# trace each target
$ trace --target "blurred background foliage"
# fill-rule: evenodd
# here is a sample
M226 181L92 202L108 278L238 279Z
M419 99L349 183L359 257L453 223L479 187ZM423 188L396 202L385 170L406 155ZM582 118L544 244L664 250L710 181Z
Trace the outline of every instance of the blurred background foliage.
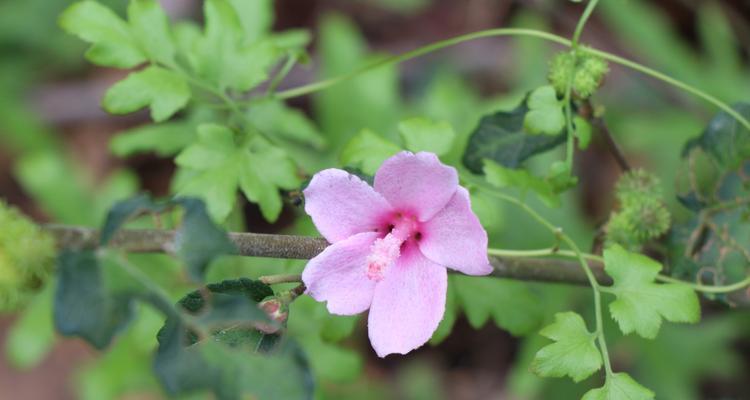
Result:
M142 190L168 195L175 166L171 157L185 145L193 116L179 119L171 135L161 135L161 150L138 155L143 135L149 135L145 111L117 118L100 111L99 102L106 88L124 76L122 72L87 65L81 55L86 45L62 33L55 20L70 0L6 0L0 4L0 196L38 220L95 226L113 202ZM363 318L328 316L324 306L304 297L293 303L288 329L307 352L318 383L315 396L322 399L431 398L563 399L579 397L587 388L562 379L540 379L528 372L532 356L546 341L534 333L557 312L573 308L587 311L589 292L564 286L451 277L447 317L429 345L405 357L376 358L368 345ZM323 92L290 101L286 129L323 136L326 146L301 146L290 153L307 172L339 164L341 149L365 128L397 143L399 120L418 116L451 123L459 143L443 159L456 164L469 134L482 115L517 104L527 91L544 83L553 46L532 38L478 40L393 67L383 68ZM294 68L282 89L342 74L379 57L463 33L500 26L532 27L570 36L582 7L568 1L438 0L276 0L274 30L305 28L313 34L312 65ZM703 89L727 102L747 101L750 88L750 6L740 1L603 0L582 38L585 43L636 59ZM78 341L60 339L52 332L49 285L23 313L0 318L0 337L5 343L0 360L0 383L4 397L19 399L147 399L164 397L150 370L155 334L163 321L147 307L109 352L99 354ZM617 368L627 370L664 399L750 398L750 315L708 303L700 326L665 325L655 341L621 336L608 317L612 355ZM615 66L594 101L606 110L607 124L633 164L655 171L664 182L668 200L675 197L683 144L698 135L715 110L690 96ZM566 195L561 208L551 209L531 197L529 203L581 243L589 243L612 207L612 187L619 173L601 141L576 156L580 187ZM508 211L491 199L474 194L473 205L491 235L492 245L504 248L536 248L548 245L547 235L522 214ZM260 232L315 234L314 228L288 197L277 223L264 222L259 208L244 199L228 223L231 228ZM207 281L301 270L303 261L226 258L212 267ZM175 262L165 256L132 256L135 264L150 264L144 272L171 288L175 300L189 289ZM200 18L200 0L161 0L171 18ZM531 160L541 168L562 155L552 153ZM108 0L102 2L123 14L126 0Z

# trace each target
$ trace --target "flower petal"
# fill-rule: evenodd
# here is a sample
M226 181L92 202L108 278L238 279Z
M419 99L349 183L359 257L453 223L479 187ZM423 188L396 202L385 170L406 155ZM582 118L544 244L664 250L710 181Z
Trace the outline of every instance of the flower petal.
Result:
M430 339L443 317L445 309L447 285L447 270L424 257L415 245L407 245L401 256L394 264L386 277L377 283L369 313L368 328L370 341L378 356L382 357L394 353L405 354L421 346Z
M488 260L487 250L488 240L487 234L476 216L471 209L469 193L465 188L459 186L456 193L445 208L428 221L423 223L420 231L422 235L419 245L421 252L432 261L470 275L485 275L491 272L492 268Z
M458 176L455 169L441 163L435 154L424 152L414 154L409 152L401 152L385 161L376 173L374 180L375 190L384 196L393 208L399 211L410 213L422 221L428 220L444 207L454 194L458 185Z
M315 174L309 185L304 191L306 213L312 217L314 223L318 230L329 242L334 243L357 233L372 231L381 227L384 216L390 215L391 207L385 199L365 182L356 176L340 169L328 169Z
M309 261L302 274L302 280L307 288L307 293L317 301L327 301L327 308L332 314L345 315L351 315L360 313L368 309L371 303L375 286L375 282L367 278L365 267L366 260L372 244L379 235L374 232L366 232L357 234L347 239L335 243L326 248L323 252Z

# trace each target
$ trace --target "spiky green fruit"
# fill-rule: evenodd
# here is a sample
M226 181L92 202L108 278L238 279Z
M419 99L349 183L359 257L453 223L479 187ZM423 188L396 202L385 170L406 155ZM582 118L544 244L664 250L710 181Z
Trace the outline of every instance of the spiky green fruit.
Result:
M40 289L50 275L53 268L56 250L53 238L17 210L0 200L0 312L10 312L18 309L24 305L30 297Z

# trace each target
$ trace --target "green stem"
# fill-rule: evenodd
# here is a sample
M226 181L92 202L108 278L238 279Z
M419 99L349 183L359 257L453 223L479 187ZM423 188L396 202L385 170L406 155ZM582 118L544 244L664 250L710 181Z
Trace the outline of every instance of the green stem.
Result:
M750 286L750 276L742 280L732 284L719 286L707 285L686 281L660 274L655 278L660 282L686 285L696 291L706 293L720 294L725 293L730 293L744 288ZM549 256L559 256L573 258L577 258L577 254L573 251L569 250L560 249L556 247L527 250L515 250L488 248L488 254L501 257L522 258L529 258ZM586 260L604 263L604 258L596 254L584 253L580 254ZM606 287L600 286L600 290L606 291Z
M572 107L571 103L572 97L572 87L576 72L580 37L586 23L596 7L598 0L591 0L587 5L577 24L571 43L571 53L573 57L573 65L570 71L566 84L564 99L563 98L566 123L567 138L566 145L566 164L568 172L572 172L573 168L575 145L575 138L572 120Z
M297 62L299 57L294 53L290 53L287 58L286 62L278 73L274 77L268 86L267 95L271 96L276 93L277 88L283 80L288 74Z
M595 309L597 341L601 350L607 375L609 376L613 373L609 357L606 341L604 336L601 299L600 286L596 278L581 251L572 239L560 229L552 224L526 204L511 196L501 192L487 188L482 186L481 188L491 195L502 200L512 203L521 208L534 219L549 230L552 234L560 237L572 250L579 262L588 280L593 292Z
M406 61L438 50L469 41L484 38L500 36L520 36L535 37L572 48L572 42L565 38L546 32L532 29L516 28L502 28L481 31L463 35L433 43L406 53L385 58L364 66L349 73L298 87L278 92L276 98L287 99L313 93L352 79L362 74L381 67ZM703 91L648 67L607 52L586 47L577 49L581 52L598 56L609 61L632 69L681 89L707 101L729 114L750 131L750 122L726 104Z

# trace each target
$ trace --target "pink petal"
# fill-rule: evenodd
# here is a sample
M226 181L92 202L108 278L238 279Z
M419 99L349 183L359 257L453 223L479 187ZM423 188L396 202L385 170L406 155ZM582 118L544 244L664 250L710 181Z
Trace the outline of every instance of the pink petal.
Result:
M458 185L458 177L455 169L441 163L435 154L422 152L415 154L408 152L401 152L385 161L377 172L374 179L375 190L384 196L394 209L414 215L421 221L425 221L431 218L442 209L454 194Z
M470 275L485 275L491 272L492 268L488 261L487 250L488 239L486 232L471 209L469 192L460 185L456 193L445 208L428 221L423 223L420 231L422 235L419 245L421 252L432 261Z
M358 177L342 170L336 169L328 169L315 174L309 185L304 191L306 213L311 216L315 225L320 233L331 243L337 242L355 234L374 230L382 227L383 217L391 213L391 207L383 197Z
M368 309L371 303L375 286L375 282L366 277L365 263L372 244L379 235L374 232L367 232L357 234L349 238L335 243L326 248L323 252L309 261L302 274L302 280L307 288L307 293L317 301L327 301L327 307L330 313L341 315L351 315L360 313Z
M421 346L430 339L444 315L447 289L447 270L424 257L415 245L407 245L400 257L383 280L379 281L375 289L369 314L368 325L370 343L381 358L393 353L405 354Z

